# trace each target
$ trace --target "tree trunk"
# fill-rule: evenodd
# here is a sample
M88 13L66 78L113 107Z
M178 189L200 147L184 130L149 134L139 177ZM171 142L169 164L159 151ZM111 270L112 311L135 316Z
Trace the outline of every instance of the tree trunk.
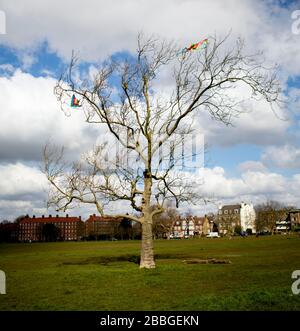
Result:
M150 206L151 192L152 185L152 181L151 177L148 172L145 172L144 179L144 190L142 208L143 213L142 232L142 242L141 253L140 268L155 268L154 256L153 249L153 245L152 222L152 218Z
M142 242L141 253L140 268L155 268L154 256L153 249L152 225L151 221L149 222L146 217L142 225Z

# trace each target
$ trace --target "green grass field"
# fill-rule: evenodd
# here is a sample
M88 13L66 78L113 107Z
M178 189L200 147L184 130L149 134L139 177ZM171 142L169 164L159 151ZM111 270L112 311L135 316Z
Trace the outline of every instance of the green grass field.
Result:
M7 295L0 295L0 310L181 310L300 310L300 295L293 295L291 291L291 271L300 269L300 238L295 236L279 236L272 237L221 239L160 240L155 242L155 248L157 268L152 270L140 270L135 262L139 253L140 241L45 243L21 244L0 244L0 269L6 272L7 282ZM232 264L186 264L182 261L189 258L217 258L230 260Z

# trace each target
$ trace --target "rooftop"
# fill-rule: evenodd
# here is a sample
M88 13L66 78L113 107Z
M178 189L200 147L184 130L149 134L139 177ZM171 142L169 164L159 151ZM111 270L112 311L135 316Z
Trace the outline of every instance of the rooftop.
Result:
M81 217L69 217L67 214L65 217L61 217L58 215L57 215L54 217L53 218L51 214L47 217L46 218L43 214L41 217L37 217L34 215L31 217L28 216L28 214L25 218L20 221L20 223L51 223L56 222L54 223L63 222L76 222L81 221Z
M241 209L241 205L239 204L236 204L232 205L225 205L221 207L221 210L228 210Z

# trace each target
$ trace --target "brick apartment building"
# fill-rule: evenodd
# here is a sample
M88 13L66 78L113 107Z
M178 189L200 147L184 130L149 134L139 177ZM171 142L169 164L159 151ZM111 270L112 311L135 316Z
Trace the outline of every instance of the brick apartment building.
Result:
M123 219L122 217L104 216L96 216L96 214L94 214L89 216L85 223L85 236L88 237L101 238L108 237L106 238L111 238L115 237L118 233L119 232L119 228Z
M19 224L19 241L23 242L26 241L46 241L44 227L47 224L53 224L57 232L57 236L56 240L63 241L80 240L84 235L84 223L81 219L81 217L70 217L67 213L66 217L61 217L57 215L53 218L51 214L46 218L43 214L42 217L35 217L35 215L32 217L26 216Z
M12 223L5 221L7 222L0 223L0 242L16 242L18 241L19 231L19 227L18 223Z
M89 216L85 223L85 235L87 239L122 239L141 239L141 224L137 222L133 222L125 217L103 216L98 216L94 214Z

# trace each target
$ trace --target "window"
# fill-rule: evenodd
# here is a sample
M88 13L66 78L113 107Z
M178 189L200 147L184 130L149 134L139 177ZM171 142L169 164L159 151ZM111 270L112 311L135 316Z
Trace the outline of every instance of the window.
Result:
M238 214L239 210L238 212L238 209L235 209L234 212L236 214Z
M224 210L224 214L228 214L228 210Z

